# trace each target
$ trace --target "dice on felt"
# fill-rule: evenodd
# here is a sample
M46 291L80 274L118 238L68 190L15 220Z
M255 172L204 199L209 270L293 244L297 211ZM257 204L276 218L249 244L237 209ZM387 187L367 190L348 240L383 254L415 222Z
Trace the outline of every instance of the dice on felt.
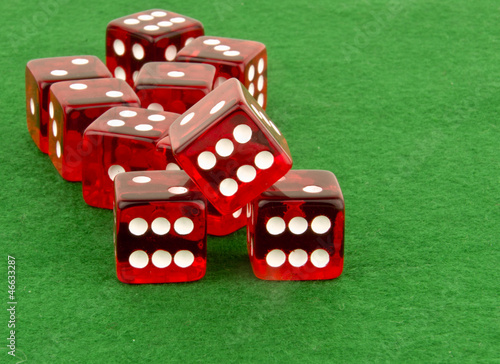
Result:
M141 101L141 105L150 109L169 111L179 113L183 113L210 92L213 88L215 73L215 69L212 65L204 64L173 62L151 62L144 65L141 69L135 83L134 89Z
M203 26L199 21L185 16L168 11L157 9L152 9L116 19L108 23L106 34L106 64L116 77L125 80L132 86L140 69L145 63L155 61L173 61L178 51L195 38L204 34Z
M202 278L206 270L206 200L184 171L145 171L121 173L115 177L115 236L114 234L117 275L119 280L126 283L158 283L194 281Z
M175 121L170 128L170 137L173 153L181 168L186 171L217 210L223 214L230 214L241 208L283 176L292 167L292 159L285 139L275 125L239 81L233 78L223 83Z
M95 79L59 82L53 85L50 90L49 117L49 157L61 176L68 181L81 181L82 169L82 158L88 151L84 149L82 138L85 130L93 121L110 108L118 106L140 106L138 97L129 85L122 80L111 78L109 79Z
M267 102L267 52L264 44L254 41L217 37L212 37L204 36L195 39L195 40L178 52L176 59L177 61L186 62L199 62L213 65L217 68L216 81L216 87L227 79L232 78L237 78L247 88L249 92L257 101L261 107L266 108Z
M230 214L221 214L212 204L208 203L207 214L207 233L210 235L220 236L224 236L232 233L238 230L243 227L247 225L247 219L243 211L244 207Z
M85 202L91 206L112 209L114 194L113 180L118 173L133 171L152 170L166 170L167 161L163 153L156 148L156 142L167 135L170 125L178 118L178 114L166 112L157 112L140 108L114 107L104 113L88 126L84 133L83 140L83 147L84 153L82 165L82 191ZM173 155L170 159L173 163Z
M337 180L332 172L319 170L292 170L247 206L248 226L247 242L250 260L254 273L258 278L268 280L316 280L337 278L343 270L344 250L344 200Z
M49 113L49 93L51 85L57 82L63 81L83 79L102 78L111 78L112 76L106 66L97 57L85 55L83 56L75 56L48 58L31 60L27 64L25 72L26 92L26 103L27 125L31 136L35 143L42 152L48 153L48 135Z

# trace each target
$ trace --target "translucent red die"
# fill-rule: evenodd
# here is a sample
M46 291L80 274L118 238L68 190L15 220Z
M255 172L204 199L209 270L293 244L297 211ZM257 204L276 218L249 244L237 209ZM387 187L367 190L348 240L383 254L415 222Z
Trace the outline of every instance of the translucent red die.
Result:
M82 173L82 158L88 152L83 145L83 134L86 128L96 119L110 108L118 106L125 106L140 107L139 99L130 86L122 80L111 78L58 82L52 86L50 92L49 115L49 157L57 170L63 178L69 181L81 181Z
M247 88L249 92L257 101L259 105L265 109L267 105L267 53L265 45L255 41L218 37L212 37L205 36L194 39L195 40L178 52L176 59L177 61L186 62L197 62L209 64L215 66L217 70L215 87L230 78L236 78Z
M108 24L106 34L106 64L115 77L125 80L132 86L140 69L145 63L155 61L173 61L178 51L194 39L204 34L203 26L199 21L176 13L159 9L144 11L113 20Z
M144 65L141 69L135 83L134 89L141 101L141 105L150 109L169 111L179 113L183 113L210 92L213 88L215 73L215 69L212 65L204 64L173 62L151 62Z
M207 214L207 233L210 235L219 236L223 236L228 235L244 227L247 223L247 219L244 212L243 213L244 208L240 208L240 209L230 214L221 214L212 204L208 203Z
M82 185L83 197L86 203L92 206L103 208L112 209L113 205L114 192L113 181L116 175L123 172L149 170L165 170L167 166L167 160L162 152L156 149L156 141L168 135L169 128L179 115L174 113L164 112L157 112L141 108L121 107L115 107L105 112L87 127L84 133L83 146ZM169 161L174 162L172 155Z
M286 140L264 111L238 80L230 79L218 87L186 112L171 126L169 134L173 153L181 168L185 170L216 209L223 214L231 214L241 208L269 187L287 172L292 167L292 160Z
M145 171L121 173L115 177L115 249L117 276L120 281L133 284L146 283L187 282L202 279L206 270L206 200L184 171Z
M48 153L49 100L49 93L51 85L57 82L71 80L101 78L111 78L112 75L103 62L94 56L83 55L79 56L57 57L31 60L27 64L25 72L26 92L26 107L27 123L28 129L33 140L40 150L44 153Z
M328 171L316 170L292 170L247 206L248 226L248 234L247 241L250 260L254 273L258 278L266 280L319 280L336 278L342 273L344 258L344 201L340 187L334 174Z

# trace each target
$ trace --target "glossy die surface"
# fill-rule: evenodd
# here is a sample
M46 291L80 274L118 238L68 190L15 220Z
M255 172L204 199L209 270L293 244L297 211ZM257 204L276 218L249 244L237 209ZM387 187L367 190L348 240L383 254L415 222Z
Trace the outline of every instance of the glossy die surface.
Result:
M343 270L344 252L344 200L337 180L332 172L318 170L293 170L247 206L248 226L248 249L253 271L258 278L268 280L316 280L337 278Z
M25 72L26 92L26 105L27 123L28 129L33 140L40 150L45 153L48 153L49 100L49 93L51 85L57 82L71 80L101 78L111 78L112 76L106 66L96 56L83 56L59 57L30 60L27 64Z
M223 236L228 235L244 227L247 223L247 219L244 212L243 213L244 207L230 214L221 214L212 204L208 203L207 214L207 233L210 235L219 236Z
M266 108L267 104L267 52L264 44L254 41L236 39L219 37L212 37L204 36L196 39L178 53L176 60L184 62L197 62L211 64L216 67L217 71L216 78L216 87L229 78L236 78L247 88L249 92L257 101L261 107Z
M236 79L230 79L218 87L180 117L170 128L170 135L173 153L181 168L186 171L217 210L223 214L230 214L241 208L283 176L292 167L292 159L285 139L255 100Z
M147 62L160 61L173 61L178 51L192 40L204 34L203 26L199 21L176 13L159 9L152 9L113 20L108 24L106 34L106 64L115 77L125 80L132 86L141 67Z
M126 283L158 283L194 281L202 278L206 270L206 204L203 196L183 171L147 171L122 173L115 178L115 248L117 275L119 280Z
M151 109L169 111L179 113L183 113L210 92L213 88L215 73L215 69L212 65L204 64L173 62L150 62L143 66L140 71L135 83L134 89L141 101L141 105Z
M63 178L69 181L81 181L82 169L82 158L88 152L83 145L83 134L86 128L96 119L110 108L118 106L126 106L139 107L139 100L131 87L122 80L112 78L106 79L80 80L60 82L51 86L49 109L49 157L57 170Z
M157 112L139 108L116 107L108 110L87 127L84 133L83 148L86 152L83 157L82 176L82 191L85 202L92 206L103 208L112 209L114 194L113 180L118 173L133 171L152 170L165 170L167 161L163 154L156 147L156 142L167 135L170 126L177 118L179 114L164 112Z

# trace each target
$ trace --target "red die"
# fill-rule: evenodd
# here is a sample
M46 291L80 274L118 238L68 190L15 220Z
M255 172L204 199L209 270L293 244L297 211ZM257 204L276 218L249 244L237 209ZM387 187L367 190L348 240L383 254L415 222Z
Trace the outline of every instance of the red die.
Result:
M49 96L50 86L56 82L63 81L83 79L102 78L111 78L112 76L106 66L96 56L72 56L70 57L61 57L40 59L32 60L27 63L25 74L26 82L26 105L27 123L28 129L35 143L42 152L48 153L48 135L49 113Z
M238 230L243 227L247 224L247 218L243 212L242 214L243 208L240 209L230 214L222 214L214 208L212 204L208 203L207 214L207 232L209 235L222 236L230 234Z
M126 283L157 283L194 281L202 278L206 270L206 201L201 193L183 171L146 171L122 173L115 177L115 248L117 275L119 280Z
M249 204L247 208L248 224L248 249L253 271L258 278L269 280L309 280L330 279L338 277L342 273L344 256L344 201L340 187L334 174L328 171L314 170L292 170L270 188Z
M144 65L141 69L135 83L135 90L141 101L141 105L150 109L158 110L162 110L180 113L184 112L209 93L213 88L215 73L215 67L207 64L201 64L174 62L151 62Z
M171 12L157 9L145 11L127 16L112 21L107 25L106 40L106 64L116 77L125 80L132 86L140 69L145 63L153 61L173 61L178 51L192 40L204 34L203 26L199 21Z
M174 155L180 166L187 172L207 198L222 214L230 214L241 208L283 176L292 167L292 161L286 141L274 124L269 119L263 110L237 79L230 79L213 91L180 117L170 128L170 137Z
M85 202L91 206L112 209L113 205L113 180L118 173L131 171L154 170L164 170L167 164L163 152L156 150L156 142L167 135L171 123L177 119L178 114L163 112L156 112L140 108L115 107L109 110L96 119L85 131L83 139L83 149L86 153L83 157L82 176L82 189Z
M267 54L265 45L259 42L219 37L210 37L204 36L196 39L178 53L176 60L184 62L200 62L214 65L217 69L217 78L215 86L216 87L227 79L232 78L237 78L248 90L251 95L255 97L259 105L265 109L267 104Z
M138 98L130 86L123 81L111 78L113 79L100 79L59 82L51 87L50 95L49 114L51 120L49 124L49 155L54 165L63 178L69 181L81 181L81 168L82 157L88 152L83 149L82 137L85 130L92 122L111 107L120 106L140 106Z

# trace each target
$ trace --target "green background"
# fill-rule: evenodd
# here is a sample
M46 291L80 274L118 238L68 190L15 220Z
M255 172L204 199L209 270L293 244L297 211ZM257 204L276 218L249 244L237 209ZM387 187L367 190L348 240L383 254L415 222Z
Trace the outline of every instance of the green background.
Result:
M1 5L0 175L1 184L0 243L0 362L66 363L101 362L287 362L499 362L499 214L500 8L499 1L379 1L375 0L325 1L130 1L112 2L91 0L75 4L68 0L12 1ZM208 237L208 272L202 281L186 284L128 286L115 279L111 212L86 206L81 196L81 184L61 180L47 156L38 151L27 132L25 115L24 68L29 59L69 55L95 54L104 60L105 27L111 19L151 8L171 10L203 21L207 34L261 41L269 48L269 114L289 141L295 169L324 169L334 171L343 190L346 206L345 270L336 281L268 282L255 279L248 261L244 230L223 238ZM16 359L7 355L7 254L16 257Z

